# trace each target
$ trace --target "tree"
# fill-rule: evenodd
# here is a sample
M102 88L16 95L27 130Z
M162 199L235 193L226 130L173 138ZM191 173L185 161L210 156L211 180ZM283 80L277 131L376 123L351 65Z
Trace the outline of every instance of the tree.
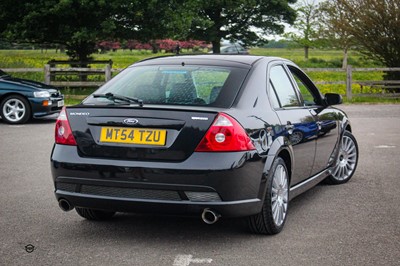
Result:
M282 33L284 29L283 22L293 24L296 15L295 11L289 6L290 2L295 4L296 0L277 0L273 1L267 0L215 0L213 1L196 1L195 6L196 14L193 16L191 28L189 34L190 37L212 43L214 53L219 53L221 40L226 39L233 41L240 41L247 45L253 44L260 40L265 40L266 35Z
M82 61L87 61L92 53L96 51L96 43L106 40L133 39L144 41L159 39L185 33L184 29L188 29L190 24L190 18L185 11L192 1L176 0L103 0L24 0L20 1L2 0L0 4L0 32L6 38L11 40L42 44L47 43L61 44L65 46L71 59Z
M115 22L112 17L114 8L114 2L109 1L73 0L66 0L62 1L54 0L26 0L19 4L21 9L12 20L8 22L8 26L6 30L8 37L17 41L23 41L40 44L47 43L53 43L65 45L67 52L71 59L86 61L89 59L89 55L95 51L95 45L97 41L102 39L106 36L108 37L112 36L116 26Z
M358 45L362 46L361 52L371 58L380 61L388 67L396 67L400 66L400 4L399 0L332 0L343 7L343 14L344 18L342 23L338 24L335 31L344 30L353 36ZM400 79L400 74L395 72L390 72L386 78L389 79Z
M135 39L144 42L149 42L153 48L153 52L158 52L160 48L156 40L165 38L180 39L186 38L192 18L194 7L194 1L180 0L143 0L129 1L119 0L123 3L117 8L115 18L119 26L120 37L126 39Z
M299 4L296 9L297 13L297 18L293 27L298 31L287 34L289 38L298 43L304 48L304 55L305 59L309 59L309 48L315 46L317 41L318 41L319 35L318 33L320 29L319 10L318 6L315 2L315 0L313 0L310 2L306 0L302 0Z
M321 34L327 41L330 47L339 48L343 49L343 56L342 69L347 67L348 54L348 50L356 43L353 35L349 31L347 27L342 27L342 24L345 23L346 17L346 8L341 2L337 1L327 1L321 3L319 8L320 10L320 14L319 18L322 24L324 25L322 29Z
M89 55L95 51L95 45L98 40L113 37L116 27L116 23L112 16L116 6L116 1L65 0L61 1L55 0L25 0L23 1L16 1L20 9L8 22L4 31L7 37L14 40L41 44L46 43L53 43L65 45L70 58L82 61L88 61ZM3 2L7 7L1 6L2 9L11 7L14 3L10 2Z

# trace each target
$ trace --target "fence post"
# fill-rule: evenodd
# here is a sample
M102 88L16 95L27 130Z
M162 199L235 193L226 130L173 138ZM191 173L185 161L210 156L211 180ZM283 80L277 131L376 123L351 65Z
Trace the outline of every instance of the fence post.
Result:
M44 69L44 80L45 84L50 85L51 75L50 70L50 66L49 64L45 64Z
M112 76L111 71L111 64L106 64L105 71L105 80L106 82L110 80L111 78L111 74Z
M350 65L348 65L346 69L346 92L347 100L352 100L352 66Z

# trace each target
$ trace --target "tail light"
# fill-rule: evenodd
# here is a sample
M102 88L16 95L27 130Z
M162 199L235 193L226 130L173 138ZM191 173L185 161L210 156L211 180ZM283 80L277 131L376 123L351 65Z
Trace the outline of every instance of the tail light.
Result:
M77 144L73 135L72 132L66 113L65 107L63 107L56 122L55 131L55 141L57 144L70 145L76 146Z
M250 139L243 128L236 120L224 113L220 113L217 117L212 125L208 130L206 134L201 141L197 147L195 151L198 152L208 152L231 151L241 151L254 150L255 148Z

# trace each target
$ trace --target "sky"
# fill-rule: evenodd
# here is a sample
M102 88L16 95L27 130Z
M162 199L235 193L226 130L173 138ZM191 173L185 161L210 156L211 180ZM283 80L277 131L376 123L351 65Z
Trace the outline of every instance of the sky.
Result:
M297 5L307 3L313 3L316 5L317 5L322 2L328 1L330 0L297 0L297 3L293 5L292 6L296 7ZM273 40L277 41L285 38L280 35L270 35L266 38L269 40ZM291 26L291 25L284 23L285 27L285 33L291 32L295 32L298 31Z

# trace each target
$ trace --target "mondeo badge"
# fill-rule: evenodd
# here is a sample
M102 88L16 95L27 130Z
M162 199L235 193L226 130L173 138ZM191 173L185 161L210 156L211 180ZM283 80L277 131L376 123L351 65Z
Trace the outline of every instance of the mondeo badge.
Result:
M123 122L123 124L130 125L134 125L138 123L139 121L137 119L131 118L127 118L129 119L124 119Z

